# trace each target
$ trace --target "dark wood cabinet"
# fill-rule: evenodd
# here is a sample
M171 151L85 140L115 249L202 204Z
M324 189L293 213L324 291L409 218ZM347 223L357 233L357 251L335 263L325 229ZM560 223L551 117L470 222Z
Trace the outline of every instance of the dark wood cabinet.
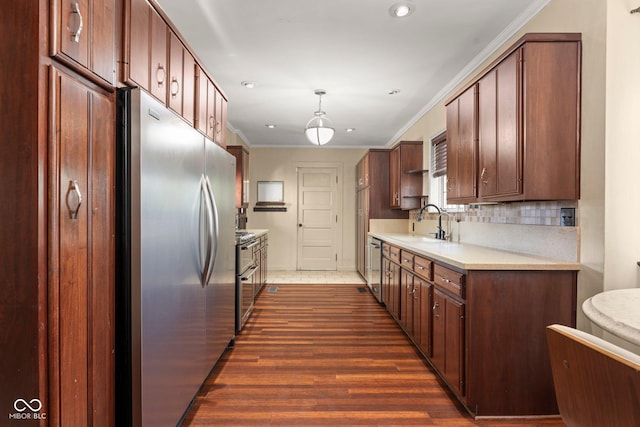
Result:
M546 344L545 327L553 322L575 327L577 271L539 270L463 270L389 243L383 240L382 279L383 300L391 314L471 414L478 417L554 415L558 413Z
M520 143L520 125L518 119L520 113L519 102L521 98L517 90L521 82L520 76L521 52L518 50L505 59L479 81L478 86L478 109L479 173L478 198L482 200L489 200L494 198L520 194L522 190L522 147Z
M123 36L124 40L123 81L140 86L162 103L166 105L167 99L169 73L168 69L167 42L168 27L164 20L146 0L127 0L123 1L124 15Z
M431 359L434 366L441 374L453 391L459 396L463 396L465 392L464 383L464 358L465 354L464 335L465 326L464 319L465 306L464 302L453 298L445 293L436 285L433 292L433 343Z
M169 77L167 48L168 28L162 17L152 8L150 8L149 15L148 33L146 35L149 39L149 51L140 53L149 56L149 79L148 86L143 88L147 89L157 100L166 105L167 95L169 88ZM133 2L142 1L144 0L129 0Z
M476 151L476 96L477 92L476 86L472 86L446 106L447 128L447 203L451 204L460 203L468 203L476 201L476 168L477 164Z
M368 152L361 160L360 160L356 166L356 190L358 191L369 186L369 174L370 170L369 163L370 156Z
M406 210L415 209L420 207L420 199L422 195L422 184L423 156L422 141L402 141L391 150L389 160L389 191L390 207L394 209L401 209Z
M428 281L423 279L416 275L414 278L414 288L417 290L414 298L414 338L423 354L430 358L432 354L432 317L433 297L432 284Z
M249 152L242 146L227 146L226 148L228 152L232 154L236 159L235 194L236 194L235 201L235 208L247 208L249 204L249 190L250 186L249 167Z
M195 95L195 62L193 57L174 33L170 32L169 35L170 40L169 47L169 78L167 96L167 105L174 111L185 119L190 124L194 125Z
M51 164L50 229L52 240L50 257L49 316L50 361L51 373L50 385L54 406L50 408L50 420L56 420L61 425L112 425L115 416L114 397L114 296L114 174L115 139L113 122L115 118L113 96L92 90L76 79L51 67L52 81L51 95L52 129L51 154L56 161Z
M356 266L359 273L366 279L366 259L368 255L367 242L368 233L370 229L370 220L375 219L406 219L410 216L408 211L391 209L389 201L389 150L381 149L371 149L363 156L356 166Z
M196 121L195 125L198 130L220 146L226 149L226 127L227 101L223 94L219 91L213 82L207 75L202 68L196 65L197 84L196 101Z
M214 125L214 135L213 140L219 145L224 148L226 147L226 134L227 100L220 91L216 87L215 94L215 102Z
M581 34L533 34L525 35L472 81L469 85L447 103L448 153L447 152L448 199L450 203L470 203L478 201L575 200L580 197L580 138ZM472 92L477 96L477 109L473 107ZM477 138L469 137L477 129ZM473 153L477 142L477 154Z
M400 255L400 250L398 247L383 243L382 247L383 261L383 301L391 315L398 321L401 316L401 278Z
M399 322L407 334L411 337L413 337L414 315L414 277L412 269L413 260L408 259L406 254L402 251L401 259L402 261L402 267L400 273L400 311Z
M113 86L116 80L116 0L77 0L69 2L56 0L53 4L51 18L54 35L52 46L53 54L60 62L64 63L89 78L98 77L97 83Z

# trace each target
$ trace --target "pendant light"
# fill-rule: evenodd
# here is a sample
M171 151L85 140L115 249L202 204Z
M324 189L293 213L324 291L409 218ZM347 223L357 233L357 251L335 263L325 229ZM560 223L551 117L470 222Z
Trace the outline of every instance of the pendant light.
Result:
M314 113L314 117L308 122L305 128L305 134L307 138L312 144L320 146L326 144L332 139L335 131L329 119L324 115L326 114L321 108L321 97L326 94L326 91L321 89L317 89L313 92L319 96L319 105L318 110Z

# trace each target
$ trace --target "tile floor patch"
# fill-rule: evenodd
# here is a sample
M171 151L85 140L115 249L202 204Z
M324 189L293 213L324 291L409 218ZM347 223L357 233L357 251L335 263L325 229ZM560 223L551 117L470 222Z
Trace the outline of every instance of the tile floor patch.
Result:
M276 286L270 286L267 291L267 292L271 292L274 293L278 291L278 287Z

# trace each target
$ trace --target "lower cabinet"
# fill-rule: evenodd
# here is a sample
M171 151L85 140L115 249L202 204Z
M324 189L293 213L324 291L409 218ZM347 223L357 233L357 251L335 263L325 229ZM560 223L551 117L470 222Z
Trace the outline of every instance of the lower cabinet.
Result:
M253 285L253 296L254 300L267 282L267 256L268 238L266 234L258 238L258 244L254 247L254 251L253 255L257 268L256 272L252 275Z
M382 284L383 302L392 316L398 321L401 317L400 309L401 305L401 278L400 255L400 249L396 247L383 243L383 275Z
M444 378L453 391L459 396L464 396L464 335L465 325L464 321L465 303L451 297L436 286L433 292L432 322L433 326L433 350L431 356L431 362Z
M558 415L558 411L546 343L545 329L547 325L557 323L575 327L577 271L547 270L464 270L429 259L420 254L383 242L382 280L383 290L383 301L388 310L471 415L478 417L504 417Z
M74 77L51 66L51 139L49 148L52 161L50 165L50 252L48 305L50 394L48 420L51 425L73 426L90 425L114 425L114 310L114 184L112 172L115 168L114 100L112 95L92 89Z

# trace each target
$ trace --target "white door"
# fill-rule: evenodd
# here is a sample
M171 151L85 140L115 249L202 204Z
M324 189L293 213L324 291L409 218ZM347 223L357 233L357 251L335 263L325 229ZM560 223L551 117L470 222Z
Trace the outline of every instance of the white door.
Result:
M298 229L297 270L337 270L336 234L337 230L337 170L333 168L323 168L301 167L298 171Z

